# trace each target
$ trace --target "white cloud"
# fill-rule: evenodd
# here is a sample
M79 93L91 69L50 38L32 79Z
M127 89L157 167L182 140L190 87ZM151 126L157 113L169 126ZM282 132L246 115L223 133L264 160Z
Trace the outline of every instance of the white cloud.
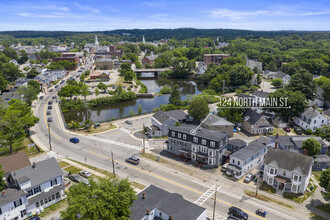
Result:
M87 5L82 5L78 3L74 3L75 6L81 10L87 11L95 13L99 13L100 11L100 10Z
M152 7L158 7L166 5L165 4L165 2L163 1L146 1L142 4Z
M210 17L217 18L226 17L232 19L232 20L236 20L241 19L246 17L251 16L259 15L268 13L270 12L265 10L251 11L239 11L227 9L216 9L208 12Z

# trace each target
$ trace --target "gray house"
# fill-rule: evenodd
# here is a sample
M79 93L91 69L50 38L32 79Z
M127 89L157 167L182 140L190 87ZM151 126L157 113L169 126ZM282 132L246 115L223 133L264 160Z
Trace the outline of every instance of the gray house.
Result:
M324 154L321 154L316 157L318 158L315 158L313 163L312 170L315 171L322 171L330 167L330 157L328 155Z
M244 140L238 139L232 139L231 141L230 139L227 147L227 150L231 151L233 153L245 147L247 144Z
M226 150L226 147L228 143L228 137L226 133L227 132L223 132L208 130L204 128L198 128L195 135L191 131L197 128L194 126L174 126L169 129L167 148L168 152L179 156L184 161L192 160L199 168L204 165L207 167L215 167L219 166L222 162L223 158L223 154Z
M156 137L167 136L168 134L168 129L173 126L178 122L180 123L189 119L189 117L181 108L180 110L164 111L157 111L151 118L151 126L148 126L149 133L151 137Z
M312 157L307 156L297 153L291 152L287 152L277 149L273 149L271 148L265 156L264 159L264 169L263 180L269 185L275 188L281 192L300 193L304 193L307 188L309 181L312 169Z
M255 135L259 134L259 135L267 133L272 132L274 128L273 127L267 120L264 116L251 109L248 109L243 116L243 120L241 124L243 129L249 133L250 134Z
M170 219L175 220L207 220L206 209L202 207L190 202L186 200L180 195L176 193L171 193L164 190L154 185L150 185L147 187L137 194L137 199L133 203L132 207L130 208L131 212L130 216L129 216L131 220L151 220L162 219L166 220Z
M203 122L202 127L203 127L210 130L227 132L229 138L233 136L234 124L222 118L212 114Z

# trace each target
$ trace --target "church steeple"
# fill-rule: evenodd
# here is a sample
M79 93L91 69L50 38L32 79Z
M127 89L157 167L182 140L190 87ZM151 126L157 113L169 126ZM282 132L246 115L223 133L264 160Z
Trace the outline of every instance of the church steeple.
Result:
M99 44L98 39L96 34L95 36L95 46L99 46Z
M145 44L145 38L143 34L142 43Z

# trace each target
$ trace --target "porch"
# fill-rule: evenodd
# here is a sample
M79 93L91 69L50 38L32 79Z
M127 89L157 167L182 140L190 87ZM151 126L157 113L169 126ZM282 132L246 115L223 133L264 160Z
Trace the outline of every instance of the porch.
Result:
M280 176L279 175L274 178L274 181L273 186L276 190L276 194L278 194L282 196L284 192L291 192L291 188L292 184L291 179L286 177Z
M184 161L185 162L186 162L191 159L191 150L185 147L179 150L180 152L180 156L179 154L180 159Z

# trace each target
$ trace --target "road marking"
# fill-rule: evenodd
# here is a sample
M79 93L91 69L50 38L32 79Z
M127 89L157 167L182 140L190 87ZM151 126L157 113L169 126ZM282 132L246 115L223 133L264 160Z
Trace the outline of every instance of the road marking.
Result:
M127 129L123 127L120 127L120 130L128 134L131 134L131 132Z
M47 153L48 155L57 159L62 159L64 158L57 153L53 151L48 151Z
M161 176L157 174L152 173L129 164L114 160L117 163L131 168L147 174L153 176L171 183L175 185L179 186L188 190L196 193L202 195L203 193L199 191L184 185L166 178ZM88 150L89 153L105 158L110 160L112 159L108 157L98 153L91 151ZM254 216L260 219L267 219L256 215L257 214L241 209L244 211L249 214ZM218 199L216 200L228 206L232 206L232 205L224 201ZM214 199L213 196L212 198Z
M213 219L218 220L226 219L228 218L221 215L217 214L217 211L215 214L215 218ZM211 220L213 216L213 210L211 211L212 210L207 210L207 215Z
M217 189L217 187L218 186L214 185L208 189L204 194L197 199L194 203L195 204L199 206L201 206L205 202L214 194Z
M44 111L45 118L45 122L47 130L50 129L48 127L47 118L46 109L47 111L46 106L47 108L47 104L45 104ZM54 135L52 131L50 131L51 135L52 135L59 140L61 140L61 139ZM48 103L48 101L53 97L49 97L47 101L45 102Z
M132 149L141 151L144 148L142 147L137 146L124 143L110 140L108 139L101 138L94 136L88 136L89 139L94 139L92 140L100 141L102 142L111 144L123 147Z
M113 135L114 134L119 132L119 129L115 129L117 130L110 131L111 133L105 136L109 136L108 137Z

